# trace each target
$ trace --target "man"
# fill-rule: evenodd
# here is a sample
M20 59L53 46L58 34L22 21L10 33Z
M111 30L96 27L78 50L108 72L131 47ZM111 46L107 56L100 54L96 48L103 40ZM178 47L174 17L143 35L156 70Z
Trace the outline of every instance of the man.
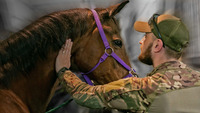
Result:
M91 86L83 82L74 74L68 70L70 66L70 55L72 43L70 40L66 40L65 48L61 49L58 55L56 63L56 70L58 73L59 79L63 80L63 83L67 90L73 97L76 102L81 105L92 108L114 108L122 110L129 110L132 112L162 112L162 113L166 112L170 113L175 112L183 112L182 109L187 108L186 106L190 106L187 102L183 103L177 108L167 108L168 110L164 108L169 105L165 104L164 107L159 106L159 98L166 94L171 95L171 92L175 92L183 89L200 88L200 72L193 70L178 60L181 56L184 49L188 44L189 39L189 35L188 31L185 26L180 19L171 15L162 15L154 14L147 24L147 22L136 21L134 25L135 30L141 32L145 33L145 35L140 42L141 46L141 53L138 57L140 61L149 65L153 65L154 68L152 72L148 74L146 78L140 78L132 77L112 82L108 84L96 86ZM193 102L199 106L200 104L198 94L194 93L196 97ZM177 93L175 99L184 94L183 99L193 97L187 97L186 93ZM190 113L196 110L199 112L199 107L194 108L189 108L189 111L183 111ZM153 105L154 102L158 104Z

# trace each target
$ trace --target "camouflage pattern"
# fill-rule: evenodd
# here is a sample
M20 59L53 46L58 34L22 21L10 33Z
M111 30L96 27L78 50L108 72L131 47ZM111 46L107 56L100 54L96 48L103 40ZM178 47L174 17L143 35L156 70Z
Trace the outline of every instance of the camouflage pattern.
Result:
M82 81L74 74L70 71L65 71L59 78L62 82L66 89L73 97L76 102L81 105L86 107L93 108L107 108L125 110L129 110L130 112L143 113L148 112L148 109L152 102L154 101L155 97L165 93L179 89L191 87L200 86L200 72L194 70L188 67L184 63L177 61L171 61L160 65L156 68L144 78L138 78L134 77L123 79L116 81L103 85L91 86Z

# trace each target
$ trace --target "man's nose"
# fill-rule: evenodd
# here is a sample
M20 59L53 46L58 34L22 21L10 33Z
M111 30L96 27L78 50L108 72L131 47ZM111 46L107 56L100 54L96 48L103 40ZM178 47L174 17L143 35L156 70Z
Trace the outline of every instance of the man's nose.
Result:
M145 38L145 36L138 42L141 44L144 42Z

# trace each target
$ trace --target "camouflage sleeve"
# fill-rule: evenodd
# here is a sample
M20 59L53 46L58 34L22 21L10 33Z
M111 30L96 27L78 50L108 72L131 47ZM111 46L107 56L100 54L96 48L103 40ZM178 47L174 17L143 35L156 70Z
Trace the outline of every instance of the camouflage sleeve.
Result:
M74 74L70 71L66 71L62 76L64 82L63 83L66 88L66 89L73 97L76 102L81 105L86 107L93 108L105 108L103 107L112 108L125 110L144 111L145 111L148 106L150 105L151 101L151 99L147 99L149 93L150 95L158 86L158 82L162 81L162 77L154 76L142 78L130 77L132 78L121 79L117 81L112 82L108 84L103 85L91 86L83 82Z

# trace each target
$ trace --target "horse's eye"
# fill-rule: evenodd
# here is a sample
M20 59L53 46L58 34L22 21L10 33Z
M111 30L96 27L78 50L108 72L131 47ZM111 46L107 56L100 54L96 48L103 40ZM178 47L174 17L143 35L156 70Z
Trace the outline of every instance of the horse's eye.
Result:
M113 41L115 45L119 46L121 49L122 45L122 41L120 40L115 40Z

